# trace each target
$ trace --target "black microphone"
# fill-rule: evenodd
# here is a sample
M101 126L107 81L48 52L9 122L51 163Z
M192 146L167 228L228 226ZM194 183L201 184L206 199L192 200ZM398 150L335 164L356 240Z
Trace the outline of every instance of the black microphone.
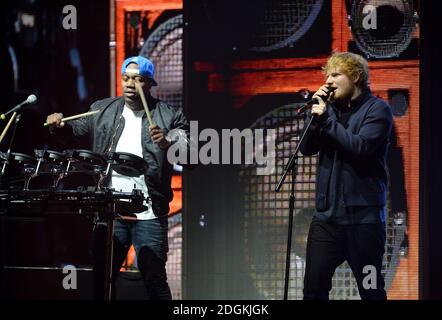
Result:
M298 114L303 113L308 109L312 107L312 105L320 103L319 102L319 100L315 97L307 102L302 106L297 109ZM323 99L325 101L329 98L332 93L338 88L334 87L328 87L328 91L329 90L327 94Z
M5 120L7 115L11 113L19 111L21 108L23 106L27 104L32 104L36 102L37 101L37 97L33 94L32 94L28 96L27 99L13 108L5 113L0 115L0 119L3 120Z

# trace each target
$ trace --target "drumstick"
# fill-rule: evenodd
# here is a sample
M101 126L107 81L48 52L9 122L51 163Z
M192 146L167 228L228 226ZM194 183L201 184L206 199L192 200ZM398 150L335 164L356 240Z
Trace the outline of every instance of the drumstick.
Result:
M61 121L64 122L80 118L95 114L101 111L99 110L94 110L96 111L92 111L76 115L67 117L66 118L62 118ZM46 123L44 123L44 126L48 126L48 124Z
M15 118L17 114L17 112L14 112L7 124L2 133L0 137L0 143L1 143L10 127Z
M143 90L142 89L138 83L135 83L137 90L141 98L143 106L147 116L149 123L150 126L155 126L155 124L152 120L151 114L148 107Z

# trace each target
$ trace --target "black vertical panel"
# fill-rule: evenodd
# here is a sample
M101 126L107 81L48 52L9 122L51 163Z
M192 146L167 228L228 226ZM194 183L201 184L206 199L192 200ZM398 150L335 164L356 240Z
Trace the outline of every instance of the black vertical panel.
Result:
M442 87L442 66L441 62L442 52L440 38L440 8L436 6L437 2L421 1L421 18L420 22L421 32L421 80L420 87L421 99L420 103L421 107L421 152L421 184L420 193L421 203L420 207L421 213L421 240L422 248L420 257L421 277L420 289L422 298L429 299L442 299L442 218L441 206L442 192L442 169L441 165L442 159L442 133L440 129L440 122L442 118L442 113L440 97L440 91Z
M256 299L260 298L251 282L244 259L243 210L243 188L238 181L239 166L221 166L212 165L208 166L200 166L185 174L183 183L184 197L183 232L184 246L183 299Z

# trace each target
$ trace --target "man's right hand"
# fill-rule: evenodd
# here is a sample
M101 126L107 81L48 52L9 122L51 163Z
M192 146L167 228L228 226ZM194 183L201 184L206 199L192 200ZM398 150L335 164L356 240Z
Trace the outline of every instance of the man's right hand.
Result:
M46 121L47 125L51 128L55 127L59 128L64 126L65 124L65 122L61 121L63 118L63 114L61 113L54 113L50 115L48 115Z
M324 99L326 99L328 94L329 94L329 89L328 85L324 85L319 88L319 89L313 96L312 98L316 98L317 99L319 103L317 104L312 105L311 112L312 114L316 114L319 116L323 114L326 110L327 105Z

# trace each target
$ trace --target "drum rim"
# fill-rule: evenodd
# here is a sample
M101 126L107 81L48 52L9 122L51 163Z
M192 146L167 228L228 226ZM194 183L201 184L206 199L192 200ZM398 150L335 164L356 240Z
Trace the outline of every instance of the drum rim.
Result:
M8 161L12 160L10 158L11 155L16 156L21 156L25 158L29 158L31 160L36 163L38 161L37 158L24 153L15 152L11 152L7 160Z
M147 161L143 158L137 155L131 153L125 152L113 152L111 158L113 162L112 167L113 170L120 174L127 173L129 172L125 169L121 170L123 168L131 168L134 174L128 176L134 177L139 176L144 174L149 167ZM126 160L123 159L122 163L114 163L119 161L115 158L116 153L118 155L126 156L130 159ZM119 172L120 170L124 173Z
M70 157L80 162L85 162L80 160L74 156L75 153L79 154L82 153L93 156L88 159L98 160L101 163L99 164L92 164L88 163L89 165L104 166L106 165L106 158L103 154L89 150L85 149L73 149Z

